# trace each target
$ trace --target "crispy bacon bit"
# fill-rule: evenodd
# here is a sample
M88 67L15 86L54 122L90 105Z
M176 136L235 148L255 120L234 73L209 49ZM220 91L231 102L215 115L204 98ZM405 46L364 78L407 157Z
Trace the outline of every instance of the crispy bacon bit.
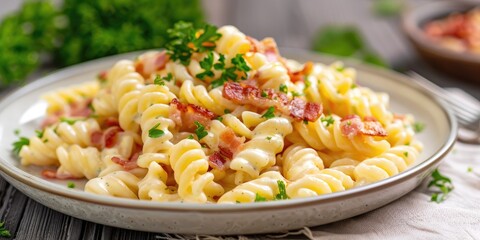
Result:
M97 75L98 80L102 81L102 82L107 80L108 71L106 70L102 71Z
M57 171L49 169L46 169L41 172L41 173L43 177L51 179L80 179L76 177L75 177L70 174L62 173L64 174L58 174Z
M122 130L120 127L114 126L113 127L107 128L103 133L102 139L101 142L102 148L111 148L115 146L117 142L117 139L118 133L122 132Z
M101 131L95 131L91 133L90 138L93 145L94 146L101 147L103 134Z
M44 129L46 127L53 125L53 124L58 122L60 118L60 115L54 114L55 115L50 115L45 118L41 124L41 128Z
M245 141L245 137L237 137L233 131L232 129L228 128L220 134L219 138L220 140L219 144L219 148L223 155L230 159L239 151L242 145Z
M237 104L248 105L262 109L266 109L271 106L273 106L283 113L292 117L297 120L315 121L319 118L322 112L322 107L320 104L316 103L307 102L300 98L293 98L291 101L286 94L276 92L272 89L264 90L263 93L264 97L262 97L262 92L259 88L248 85L241 84L233 82L227 82L224 86L222 94L227 99Z
M357 115L349 115L341 119L340 129L341 127L342 134L351 137L356 136L361 134L371 136L380 136L384 137L387 136L387 132L382 126L375 118L371 117L366 117L362 123L361 118Z
M129 159L123 159L119 157L112 157L112 162L113 162L120 165L127 171L134 169L138 167L137 162L137 160L140 154L138 151L137 153L133 154L131 158Z
M145 78L149 78L151 75L164 68L170 57L166 54L166 50L161 52L147 53L141 56L135 63L135 70Z
M103 124L105 128L113 127L115 126L120 127L119 123L118 118L114 117L110 117L106 118Z
M192 104L186 104L182 103L176 98L170 102L171 110L170 112L172 117L176 124L180 126L181 130L192 131L196 128L194 123L198 122L205 126L210 126L210 121L216 117L214 113L203 107Z
M288 72L288 76L289 75L292 82L303 81L305 76L309 75L312 72L313 68L313 62L309 62L311 61L305 63L303 69L299 71L293 72L288 68L287 67Z
M246 39L251 43L250 52L264 52L264 48L262 44L256 39L252 37L248 36L246 36Z
M219 152L214 152L213 154L209 156L209 165L212 169L213 168L221 170L225 170L225 164L227 161L223 155Z

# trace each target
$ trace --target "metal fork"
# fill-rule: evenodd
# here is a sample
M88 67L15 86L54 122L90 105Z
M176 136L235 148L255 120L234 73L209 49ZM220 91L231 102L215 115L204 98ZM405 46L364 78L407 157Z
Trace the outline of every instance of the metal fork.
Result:
M460 126L459 133L457 137L460 142L480 144L480 102L472 96L464 92L460 94L453 91L442 88L433 83L422 76L415 72L412 71L407 74L415 79L417 83L426 89L434 95L441 101L449 105L453 111L457 119Z

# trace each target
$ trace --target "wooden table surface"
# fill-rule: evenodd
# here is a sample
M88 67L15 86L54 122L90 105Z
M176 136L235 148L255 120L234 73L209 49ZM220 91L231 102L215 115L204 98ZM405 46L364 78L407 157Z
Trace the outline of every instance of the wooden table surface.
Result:
M480 99L480 84L465 82L446 76L430 67L416 55L403 34L399 25L399 19L395 17L387 18L372 15L372 1L367 0L307 1L265 0L261 1L247 0L238 0L222 3L217 0L205 0L205 6L216 5L208 12L217 11L211 18L217 25L231 24L235 25L248 34L258 38L269 36L276 38L280 46L304 48L308 49L311 38L320 25L332 23L355 24L361 31L370 46L390 63L395 70L412 70L416 71L442 86L449 87L460 87ZM34 201L15 189L6 181L0 178L0 219L5 221L5 227L10 230L13 239L164 239L173 235L133 231L93 223L68 216L46 207ZM408 1L411 6L425 1ZM264 238L264 236L248 236L252 238Z

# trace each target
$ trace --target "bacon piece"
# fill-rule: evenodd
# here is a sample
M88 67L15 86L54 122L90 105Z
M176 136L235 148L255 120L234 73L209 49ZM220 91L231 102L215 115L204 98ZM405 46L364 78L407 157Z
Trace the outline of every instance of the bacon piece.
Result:
M107 128L103 133L101 144L102 144L102 148L111 148L115 146L117 142L117 138L118 134L119 133L123 131L120 127L114 126L113 127Z
M304 77L308 75L312 72L313 68L313 62L309 62L311 61L304 63L303 69L295 72L293 72L287 67L288 74L292 82L303 81L304 81Z
M322 112L322 106L317 103L307 102L300 98L293 98L291 101L286 94L276 92L272 89L264 90L263 93L264 97L262 97L262 92L259 88L248 85L245 85L233 82L226 82L222 93L223 97L237 104L244 105L248 105L262 109L265 109L271 106L273 106L283 113L292 117L297 120L315 121L319 118Z
M102 144L102 140L103 134L101 131L95 131L91 133L90 138L93 145L94 146L98 147L99 148L100 148Z
M213 154L209 156L209 165L212 169L213 168L221 170L225 170L225 164L227 161L223 155L219 152L214 152Z
M46 169L41 172L41 173L43 177L51 179L81 179L76 177L75 177L70 174L65 173L61 174L58 174L57 171L49 169Z
M97 75L98 80L102 81L103 82L107 80L108 71L106 70L102 71Z
M147 53L145 54L138 59L135 63L135 70L145 78L148 78L153 74L160 70L164 69L169 59L169 57L166 52L167 51L161 51L163 52Z
M377 136L381 136L383 137L387 136L387 132L377 120L372 117L366 117L363 122L358 115L349 115L341 119L340 127L343 135L351 137L359 135Z
M174 98L170 104L171 108L170 112L173 116L175 123L179 125L181 130L189 131L193 131L196 129L195 122L198 122L205 126L210 126L210 121L216 117L214 113L203 107L192 104L187 104L181 103L178 99Z
M222 154L226 157L230 159L238 152L245 141L245 137L237 137L233 131L232 129L228 128L226 130L221 133L219 137L220 141L219 142L219 146L218 146Z
M65 114L66 116L71 117L89 117L92 113L92 109L88 106L92 103L93 99L92 98L88 98L90 99L86 99L84 102L76 103L71 103L70 106L69 112Z
M263 53L264 51L264 46L256 39L252 37L248 36L246 36L246 39L250 42L251 46L250 48L250 52L259 52Z
M137 162L138 156L139 158L140 153L136 152L138 153L133 154L131 158L129 159L123 159L119 157L112 157L112 162L113 162L120 165L127 171L134 169L138 167Z
M118 119L114 117L109 117L107 118L106 118L103 124L105 128L113 127L115 126L120 127Z

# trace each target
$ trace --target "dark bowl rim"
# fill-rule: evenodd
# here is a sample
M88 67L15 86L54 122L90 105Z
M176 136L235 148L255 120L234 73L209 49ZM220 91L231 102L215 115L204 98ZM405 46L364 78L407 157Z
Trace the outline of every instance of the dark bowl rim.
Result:
M461 9L465 11L472 9L476 7L480 7L480 3L466 2L457 2L447 1L443 1L440 1L425 3L415 7L406 9L402 14L401 19L401 25L402 29L410 39L410 40L424 49L436 55L453 60L464 62L480 64L480 54L476 54L469 52L457 52L444 47L427 38L420 26L421 22L425 22L425 20L432 20L437 18L423 18L422 21L416 21L413 17L414 14L423 9L438 5L440 10L437 15L446 15L457 12ZM447 10L449 7L454 9Z

